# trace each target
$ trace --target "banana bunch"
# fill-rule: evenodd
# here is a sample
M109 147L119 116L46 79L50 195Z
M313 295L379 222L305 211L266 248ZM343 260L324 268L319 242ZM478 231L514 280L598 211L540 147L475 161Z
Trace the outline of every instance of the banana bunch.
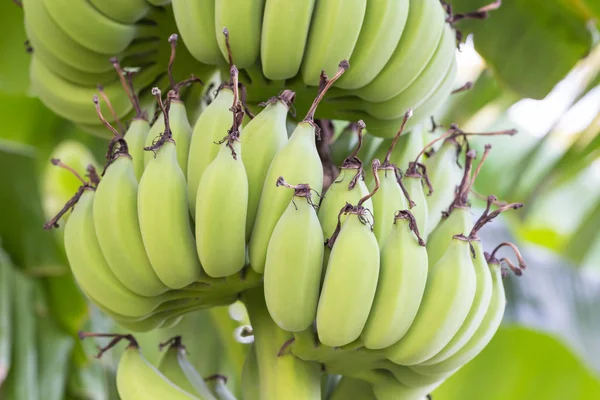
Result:
M203 378L190 362L187 357L186 347L182 345L181 336L176 336L158 346L162 352L157 367L153 366L144 356L137 341L132 335L108 334L101 334L81 332L80 339L91 337L112 338L109 344L99 350L98 358L122 340L128 340L128 346L120 357L117 368L116 377L117 388L120 398L124 400L147 399L179 399L220 400L235 400L236 398L227 386L227 377L217 374Z
M309 0L290 3L285 0L152 0L24 0L25 25L32 57L30 71L33 92L53 111L96 134L105 135L87 101L101 85L113 102L113 111L103 105L103 112L122 118L133 115L132 105L112 71L111 60L117 60L125 67L138 70L134 80L144 103L152 100L148 90L154 86L165 87L166 63L170 54L160 45L169 32L178 31L186 45L181 51L179 72L193 70L196 75L207 79L218 69L226 79L232 59L240 70L240 79L248 89L247 104L256 110L260 102L288 89L296 92L296 108L301 116L310 109L314 89L319 86L321 70L330 75L335 73L339 60L346 59L353 67L336 84L329 100L324 101L317 116L321 118L354 121L361 119L369 125L371 135L392 138L405 110L411 107L416 112L410 127L433 113L449 95L456 73L456 35L439 0Z

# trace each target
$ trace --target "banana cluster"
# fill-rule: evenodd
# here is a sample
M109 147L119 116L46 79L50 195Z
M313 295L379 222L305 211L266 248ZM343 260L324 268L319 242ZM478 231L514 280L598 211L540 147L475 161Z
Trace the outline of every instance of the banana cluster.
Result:
M89 337L109 337L113 339L106 347L100 349L99 357L122 340L128 340L128 345L119 360L116 373L116 384L120 398L128 400L138 399L209 400L229 400L236 398L227 385L227 377L217 374L206 377L202 377L187 358L187 353L180 336L176 336L163 343L159 346L162 351L157 367L153 366L144 356L137 341L132 335L100 334L81 332L79 336L83 339Z
M456 35L439 0L311 0L291 2L287 0L183 0L163 1L131 0L25 0L24 5L26 30L33 54L30 70L32 89L46 105L58 114L98 134L103 134L93 111L88 108L88 100L101 84L113 102L114 112L120 118L133 115L131 105L113 74L110 59L117 59L123 66L139 69L135 82L144 103L152 100L149 88L166 86L165 65L169 55L159 43L170 32L178 30L186 46L179 55L181 71L193 71L197 77L208 78L218 69L226 79L231 55L240 72L240 79L248 88L247 104L256 111L261 100L275 96L286 88L296 92L296 108L301 116L309 110L322 70L331 75L335 73L339 60L348 59L352 69L335 84L330 96L319 109L318 118L356 121L360 118L367 123L371 134L383 137L393 137L406 109L411 108L416 112L409 125L415 124L433 113L449 95L456 75ZM229 51L223 31L226 27L229 39Z

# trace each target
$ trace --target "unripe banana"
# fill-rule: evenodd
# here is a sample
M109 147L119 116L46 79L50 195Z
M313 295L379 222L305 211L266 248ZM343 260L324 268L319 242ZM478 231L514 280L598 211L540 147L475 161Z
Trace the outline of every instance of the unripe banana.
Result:
M357 157L362 145L362 133L365 127L363 122L359 120L357 133L358 137L358 141L353 151L345 159L341 164L340 168L340 172L326 192L321 202L318 213L319 220L322 227L324 238L330 238L334 232L338 223L339 217L342 224L345 220L346 216L340 216L340 210L347 204L357 204L360 199L368 194L369 192L363 178L364 173L361 160ZM370 197L365 203L365 208L373 212L373 204Z
M223 63L223 58L216 38L222 34L215 35L215 0L198 0L194 1L184 0L173 0L172 3L174 15L177 27L187 48L196 59L205 64L216 65Z
M506 303L506 299L505 292L502 280L502 274L500 266L497 260L490 260L489 265L489 269L491 273L492 287L490 304L480 325L471 339L457 352L446 360L436 364L421 366L416 365L411 368L417 372L424 374L440 374L455 370L466 364L482 351L492 339L500 325L504 314Z
M232 115L230 109L233 102L233 91L228 87L223 87L218 93L216 97L203 112L198 119L193 129L189 152L187 175L188 199L192 216L194 216L198 186L203 173L207 167L214 159L219 151L219 146L214 143L223 139L227 134L232 122Z
M305 84L311 86L319 86L320 72L324 70L327 75L334 74L340 59L350 59L358 39L365 14L367 1L363 0L320 0L316 4L311 24L304 58L301 69L302 78Z
M128 149L133 163L134 171L136 180L139 181L143 173L145 166L145 155L144 148L147 137L150 130L150 126L147 120L143 118L134 118L131 122L129 127L125 135L125 139L128 145Z
M438 0L410 0L408 18L402 34L394 52L385 66L373 80L366 86L357 90L356 94L367 101L379 102L389 100L403 91L412 84L414 80L418 77L434 54L443 33L445 14Z
M94 225L99 244L106 261L117 278L130 290L142 296L154 296L165 292L169 289L163 284L154 271L146 253L139 226L137 211L137 201L138 183L135 176L133 163L127 152L126 148L121 148L107 169L101 182L97 189L93 207Z
M153 311L165 300L162 296L152 297L143 297L135 294L125 287L112 272L103 255L96 236L93 214L93 205L95 193L91 188L85 187L77 203L66 224L64 234L65 247L68 260L75 278L82 289L112 309L126 316L137 317L143 316Z
M394 218L393 228L386 241L381 253L381 264L379 281L372 308L361 338L365 346L370 349L381 349L392 345L400 340L409 329L418 311L425 288L428 270L427 259L427 252L417 230L414 218L409 211L399 211Z
M161 280L170 288L179 289L201 279L203 272L195 250L195 242L190 225L190 221L187 201L185 176L178 164L176 149L176 144L172 141L168 121L165 117L165 131L155 146L149 149L157 154L146 167L139 184L138 195L138 213L142 235L147 254L154 269ZM160 93L157 89L152 92L158 97L164 117L168 113L160 100Z
M258 364L255 345L252 342L249 347L243 366L241 378L241 386L244 400L260 400L260 388L258 384L260 378L260 374L258 368Z
M268 245L264 274L264 286L266 305L271 316L280 328L292 332L302 331L309 328L314 320L316 315L324 250L324 240L320 224L311 197L311 188L307 185L298 185L293 188L295 195L276 225ZM288 186L282 178L277 185Z
M322 85L317 96L303 121L298 124L287 143L274 157L269 168L264 184L255 222L249 244L249 255L252 268L259 273L263 274L268 244L277 222L288 206L293 196L289 191L282 191L277 189L276 184L279 177L284 176L290 185L307 184L319 193L323 188L323 167L315 144L316 126L314 120L314 114L319 103L329 88L349 67L347 61L341 61L336 75Z
M449 358L458 352L473 336L479 327L485 316L490 304L492 293L492 279L486 259L481 241L472 239L471 244L474 252L473 263L475 269L476 281L476 293L470 311L458 332L454 336L450 342L434 357L423 363L423 365L437 364Z
M278 151L284 146L288 139L286 123L287 112L292 105L295 97L295 93L286 89L279 97L271 99L263 110L254 117L244 128L244 134L241 138L242 149L247 156L242 159L248 178L248 210L246 226L247 239L249 238L253 227L264 182L271 163Z
M180 100L171 98L170 107L168 111L169 123L171 127L172 137L176 145L177 161L185 177L188 170L188 156L190 152L190 144L192 133L192 129L188 119L185 104ZM145 147L150 147L158 140L165 129L165 125L163 116L159 115L158 119L154 122L146 138ZM154 152L150 151L146 151L144 157L144 162L146 166L155 156Z
M470 232L473 226L473 217L468 207L460 207L454 209L447 218L443 219L439 225L433 231L428 239L427 246L430 267L432 267L444 256L445 252L452 241L453 236L459 234L466 232Z
M358 127L357 123L352 122L345 126L330 145L330 153L332 162L336 165L341 165L347 157L357 145L358 141L357 135ZM383 157L379 158L383 160Z
M315 0L309 0L293 2L286 0L266 0L261 35L261 63L264 76L272 80L282 80L291 78L297 75L303 58L312 17Z
M428 211L428 222L427 231L430 235L442 219L442 213L447 210L452 201L455 196L456 188L458 186L463 175L463 171L458 162L457 155L457 146L460 146L455 139L449 138L443 142L442 147L426 160L425 163L432 185L435 189L431 196L427 197Z
M413 171L407 171L402 180L408 194L409 198L413 201L415 206L411 210L416 220L417 224L420 231L424 230L427 225L428 217L428 211L426 199L427 198L423 186L423 176ZM431 194L431 188L429 192ZM426 236L424 240L427 240Z
M253 65L259 56L261 36L261 28L263 16L264 0L215 0L215 26L217 41L222 54L225 60L229 59L229 52L227 48L226 39L223 33L224 29L227 28L230 42L231 52L235 65L239 68L247 68Z
M416 317L405 336L398 342L386 350L386 357L398 365L414 365L430 359L445 347L460 328L470 310L476 292L476 276L471 258L469 241L455 237L449 246L445 254L435 266L429 270L424 296Z
M438 383L421 387L409 387L401 383L391 374L387 373L377 380L373 385L373 391L377 400L396 400L400 399L405 400L424 400L428 399L427 395L433 391L441 383Z
M100 12L113 20L123 24L132 24L137 22L141 19L148 13L150 6L146 0L130 0L126 1L118 0L90 0L90 3Z
M345 400L349 399L360 400L374 400L374 395L372 387L369 383L365 381L344 376L338 382L328 400Z
M374 79L381 71L391 57L403 32L409 13L409 0L372 0L367 2L365 16L358 39L350 60L352 67L347 74L335 86L346 89L357 89L366 85ZM352 20L347 22L352 25Z
M248 180L242 159L241 145L239 141L239 129L244 113L239 104L234 117L234 124L224 141L217 156L207 167L200 180L196 197L196 246L199 258L204 269L209 276L217 278L232 275L238 272L244 267L246 254L245 242L248 199Z
M343 346L358 339L367 321L376 291L379 274L379 264L380 258L379 247L371 228L373 222L368 212L363 206L364 202L378 190L379 181L372 193L364 197L354 206L348 205L340 211L340 215L347 214L345 222L339 225L329 242L331 252L318 306L316 322L319 341L328 346L334 347ZM379 160L374 160L372 169L375 175L379 164Z
M127 348L121 357L117 369L116 379L119 396L124 400L150 399L155 398L179 400L189 400L198 398L185 391L169 380L159 371L144 358L136 342L134 340Z

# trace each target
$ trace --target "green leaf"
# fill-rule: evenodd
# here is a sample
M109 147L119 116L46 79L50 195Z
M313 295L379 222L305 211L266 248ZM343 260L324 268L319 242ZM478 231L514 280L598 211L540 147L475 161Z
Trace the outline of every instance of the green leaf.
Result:
M520 1L504 1L500 10L491 11L487 20L482 21L465 20L456 26L466 34L473 32L475 47L503 83L524 97L540 99L545 97L558 82L563 79L579 60L588 54L592 45L592 35L587 26L587 15L571 3L560 0L534 0ZM473 11L489 3L491 0L451 0L456 12L464 12Z
M529 400L533 399L556 400L584 400L600 398L600 383L561 342L546 334L517 326L501 328L485 350L433 393L433 398L437 400L479 400L483 398L487 400Z

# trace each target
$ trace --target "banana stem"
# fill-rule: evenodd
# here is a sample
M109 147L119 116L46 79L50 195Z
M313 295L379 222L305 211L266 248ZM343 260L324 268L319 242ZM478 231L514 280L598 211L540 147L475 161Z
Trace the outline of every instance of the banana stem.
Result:
M260 400L278 400L283 399L290 400L321 399L321 386L320 382L321 372L319 364L298 359L288 351L284 354L278 355L281 346L287 341L293 338L293 334L282 330L277 326L268 313L264 298L264 290L262 286L242 293L242 299L247 308L254 334L254 344L256 351L259 372Z

